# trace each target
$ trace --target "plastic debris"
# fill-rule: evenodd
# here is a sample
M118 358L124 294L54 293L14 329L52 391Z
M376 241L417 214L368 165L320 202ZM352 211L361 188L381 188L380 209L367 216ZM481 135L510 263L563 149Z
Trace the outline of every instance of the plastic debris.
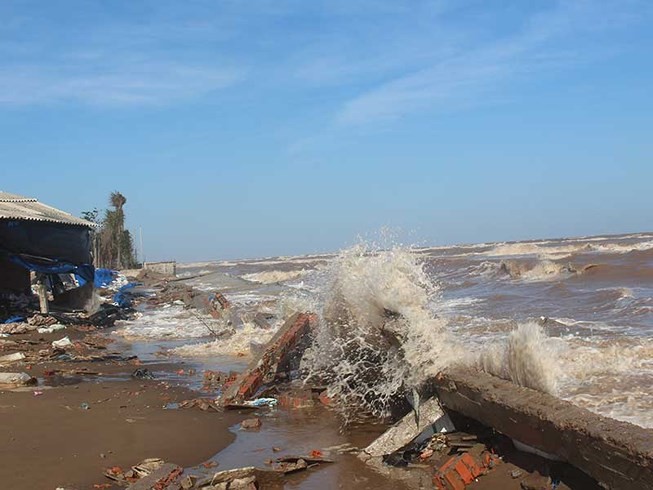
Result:
M52 342L52 347L54 348L58 348L63 349L63 348L72 346L73 344L69 338L68 336L67 336L63 338Z
M55 324L45 327L41 327L37 328L37 332L40 333L53 333L57 331L63 330L67 327L66 326L62 324Z
M153 379L155 378L153 374L146 368L139 368L134 371L131 375L132 378L137 379Z
M228 408L248 408L271 407L275 407L277 404L277 398L257 398L254 400L246 400L240 403L235 403L228 405Z
M26 357L24 353L20 352L9 354L2 356L0 356L0 363L8 362L12 362L24 359Z
M80 405L80 408L84 410L88 410L90 409L90 405L86 402L82 402Z

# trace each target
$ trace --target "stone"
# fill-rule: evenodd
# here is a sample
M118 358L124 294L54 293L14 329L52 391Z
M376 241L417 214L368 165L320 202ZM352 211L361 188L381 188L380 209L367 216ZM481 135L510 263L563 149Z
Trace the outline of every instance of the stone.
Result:
M251 419L246 419L242 421L240 425L241 429L248 430L259 430L262 424L261 420L258 418L249 418Z

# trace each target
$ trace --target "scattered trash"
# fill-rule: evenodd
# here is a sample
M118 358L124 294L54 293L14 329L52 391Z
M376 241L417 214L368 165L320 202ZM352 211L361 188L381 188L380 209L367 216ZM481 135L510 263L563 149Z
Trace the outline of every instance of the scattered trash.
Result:
M12 362L20 360L25 359L25 354L21 352L18 352L14 353L1 356L0 357L0 363Z
M514 479L516 479L523 475L523 472L520 470L513 470L511 473L511 477Z
M53 348L64 349L73 345L71 341L68 336L67 336L63 338L52 342L52 346Z
M37 328L37 332L40 333L54 333L54 332L66 329L66 326L62 324L53 324L53 325L46 327L41 327Z
M26 373L17 373L5 372L0 374L0 385L16 385L14 386L38 384L38 382L35 378Z
M213 410L217 412L221 412L222 410L215 402L214 400L209 399L195 398L197 399L187 400L179 403L178 408L186 409L191 408L198 408L203 411Z
M7 323L0 325L0 333L4 334L13 335L24 334L32 331L38 328L27 323Z
M202 488L207 490L220 489L234 489L243 490L269 488L278 488L283 485L282 475L278 472L270 470L264 470L253 467L245 467L229 470L221 471L207 477L199 479L195 482L195 488Z
M35 396L39 396L43 395L44 392L43 391L39 391L37 390L33 392L34 397Z
M80 408L84 410L88 410L90 409L90 405L86 402L82 402L80 405Z
M154 375L146 368L139 368L134 371L131 375L132 378L137 379L155 379Z
M276 459L272 464L273 470L286 474L297 472L317 466L324 463L332 463L335 461L319 456L310 455L306 456L286 456Z
M18 323L23 322L25 321L25 317L19 315L15 315L6 319L3 323L7 324L10 323Z

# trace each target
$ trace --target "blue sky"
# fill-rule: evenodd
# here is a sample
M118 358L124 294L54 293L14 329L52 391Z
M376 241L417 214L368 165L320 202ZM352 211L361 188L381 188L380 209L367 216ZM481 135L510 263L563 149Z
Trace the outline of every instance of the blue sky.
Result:
M653 202L653 3L646 1L365 1L276 0L218 1L7 1L0 2L0 189L31 196L76 214L94 207L105 207L109 192L119 189L127 198L126 212L132 232L142 226L147 259L197 260L294 254L336 250L385 227L395 230L399 240L424 245L641 231L651 231Z

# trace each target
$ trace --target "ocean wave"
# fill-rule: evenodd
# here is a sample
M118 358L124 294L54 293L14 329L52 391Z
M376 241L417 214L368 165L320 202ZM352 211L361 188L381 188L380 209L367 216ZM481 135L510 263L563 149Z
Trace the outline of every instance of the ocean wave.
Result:
M548 260L542 260L532 264L528 264L512 261L505 261L501 262L499 270L514 279L523 279L533 281L537 281L548 280L562 276L568 276L577 273L577 270L573 268L570 264L561 264Z
M282 270L271 270L247 274L240 276L241 278L251 282L262 284L270 284L286 282L298 279L306 275L309 271L303 269L301 270L284 271Z
M274 330L270 330L262 329L253 323L244 323L241 329L234 330L231 334L212 341L185 345L174 348L167 351L171 355L183 357L203 357L224 356L249 357L255 352L261 350L274 334Z
M152 340L157 339L176 339L205 337L211 334L211 330L218 331L225 327L222 321L213 319L209 316L186 310L182 305L169 305L159 308L146 310L144 314L133 320L116 322L117 328L112 334L119 336L132 339Z
M310 373L309 377L327 384L329 395L339 399L344 407L356 405L371 413L382 416L388 414L393 403L404 394L420 387L425 381L453 364L480 365L493 372L525 386L551 392L555 390L556 375L548 364L544 368L543 357L550 357L543 346L544 333L527 325L519 328L506 339L497 342L483 355L484 362L479 361L480 352L474 353L450 328L447 319L433 314L434 304L441 301L438 287L425 272L423 263L408 249L399 247L388 250L373 250L363 244L343 252L332 264L324 284L319 312L320 321L313 344L304 357L302 367ZM476 302L476 298L465 298L467 305Z

